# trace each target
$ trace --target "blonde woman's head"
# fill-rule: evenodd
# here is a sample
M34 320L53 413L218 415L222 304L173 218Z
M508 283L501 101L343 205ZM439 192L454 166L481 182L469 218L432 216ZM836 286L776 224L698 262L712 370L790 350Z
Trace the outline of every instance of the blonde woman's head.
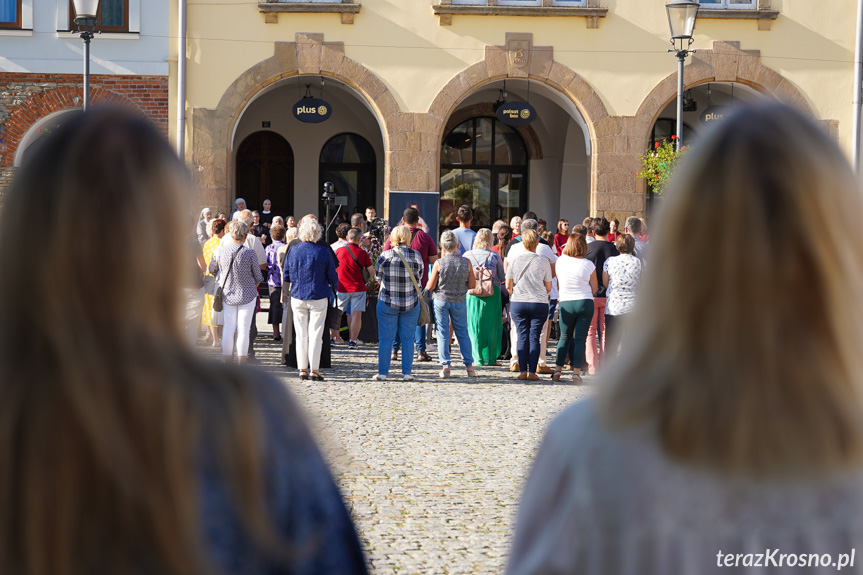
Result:
M650 418L657 422L661 443L673 458L732 472L775 474L838 468L863 462L863 334L863 302L858 296L863 286L863 230L856 220L863 211L860 188L841 150L819 127L790 107L775 104L746 109L725 120L713 133L705 135L680 165L665 196L632 324L632 331L601 404L609 422L621 424ZM716 230L727 229L730 221L746 233L728 233L717 239Z
M539 242L539 235L535 229L524 229L521 235L522 241L524 246L527 251L535 252Z
M482 228L477 233L474 239L473 248L474 249L490 250L493 246L493 236L492 231L487 228Z
M411 239L411 231L409 227L405 225L401 225L395 227L391 232L390 237L390 241L393 246L406 246L410 245Z

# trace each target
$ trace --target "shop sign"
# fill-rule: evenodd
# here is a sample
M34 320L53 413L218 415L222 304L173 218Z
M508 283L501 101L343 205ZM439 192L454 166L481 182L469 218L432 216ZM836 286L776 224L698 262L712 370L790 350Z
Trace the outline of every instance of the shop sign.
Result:
M319 123L328 119L332 113L332 109L329 103L320 98L304 97L293 106L293 116L304 123Z
M513 102L505 102L497 109L497 118L502 122L510 126L523 126L532 122L536 115L536 110L528 103L515 101Z
M710 124L717 121L721 121L730 111L727 106L717 105L719 106L713 106L706 108L700 117L702 123L706 124Z

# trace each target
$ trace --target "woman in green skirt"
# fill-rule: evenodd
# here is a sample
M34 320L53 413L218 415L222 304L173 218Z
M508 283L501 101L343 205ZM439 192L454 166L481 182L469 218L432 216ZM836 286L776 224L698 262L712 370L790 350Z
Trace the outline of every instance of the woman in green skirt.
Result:
M502 322L501 287L505 278L503 262L500 256L491 250L493 243L493 237L490 229L484 228L478 231L471 250L464 253L463 257L468 259L472 268L486 268L491 272L494 289L493 295L482 297L467 294L467 315L469 335L473 346L474 363L483 366L496 364L501 348Z

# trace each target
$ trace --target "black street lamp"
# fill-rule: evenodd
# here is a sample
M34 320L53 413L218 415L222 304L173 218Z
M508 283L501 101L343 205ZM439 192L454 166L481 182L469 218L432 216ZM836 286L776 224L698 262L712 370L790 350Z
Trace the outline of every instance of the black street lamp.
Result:
M695 51L689 49L693 41L692 37L700 4L692 0L672 0L666 4L666 8L671 32L671 43L673 47L669 52L674 52L678 60L678 84L676 138L676 150L680 151L683 129L682 120L684 97L684 66L686 57Z
M94 36L93 32L97 22L97 15L99 4L99 0L73 0L75 15L74 21L80 32L80 36L84 43L84 77L83 100L83 110L87 111L89 104L90 80L90 41Z

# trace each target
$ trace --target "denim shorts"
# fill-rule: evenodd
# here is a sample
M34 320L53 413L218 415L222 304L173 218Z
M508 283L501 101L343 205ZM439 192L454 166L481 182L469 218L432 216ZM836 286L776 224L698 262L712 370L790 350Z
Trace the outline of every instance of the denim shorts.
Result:
M337 292L338 300L338 309L345 313L349 313L354 311L363 312L366 310L366 291L358 292L349 293Z

